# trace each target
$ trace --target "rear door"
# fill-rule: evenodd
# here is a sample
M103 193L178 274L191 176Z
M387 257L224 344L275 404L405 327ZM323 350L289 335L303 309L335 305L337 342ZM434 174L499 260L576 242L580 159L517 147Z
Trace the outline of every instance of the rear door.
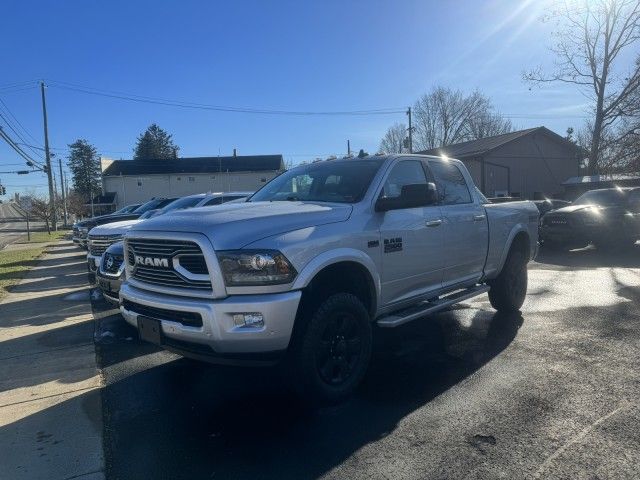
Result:
M382 304L387 305L405 300L441 287L443 260L442 252L444 236L441 226L440 209L437 205L393 210L376 213L379 223L382 257ZM401 159L391 168L379 196L398 197L404 184L427 184L426 164L418 159Z
M443 283L444 287L460 283L472 283L480 279L483 272L488 246L488 224L484 207L475 201L465 178L459 166L455 162L443 160L430 160L429 165L435 180L439 197L439 203L443 222L444 240L443 257L445 262L443 274Z

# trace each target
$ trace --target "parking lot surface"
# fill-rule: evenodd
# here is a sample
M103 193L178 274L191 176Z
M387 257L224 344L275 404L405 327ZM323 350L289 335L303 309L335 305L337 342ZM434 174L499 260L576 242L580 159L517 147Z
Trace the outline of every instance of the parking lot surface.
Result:
M640 478L640 383L638 376L640 341L640 244L632 251L602 254L591 248L564 253L542 253L530 267L529 294L520 315L504 316L492 310L485 295L440 314L395 329L376 332L375 356L365 381L354 397L344 405L310 411L289 393L278 369L240 369L199 364L139 342L135 331L102 301L94 301L99 362L104 374L103 407L108 478L263 478Z

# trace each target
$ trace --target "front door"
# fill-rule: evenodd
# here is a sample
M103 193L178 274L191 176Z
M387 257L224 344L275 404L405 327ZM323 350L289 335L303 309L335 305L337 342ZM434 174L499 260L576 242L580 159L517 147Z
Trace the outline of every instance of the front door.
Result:
M443 160L433 160L428 163L434 176L438 192L443 223L444 237L444 248L442 252L443 256L446 260L443 276L443 286L448 286L460 283L473 283L481 278L486 259L488 244L488 223L484 207L473 200L466 180L459 168L454 162Z
M443 239L442 221L439 206L420 207L378 212L382 254L382 305L388 305L441 288L444 259L442 255ZM399 196L403 186L410 184L427 183L424 162L414 159L399 160L392 168L386 179L380 196L393 197Z

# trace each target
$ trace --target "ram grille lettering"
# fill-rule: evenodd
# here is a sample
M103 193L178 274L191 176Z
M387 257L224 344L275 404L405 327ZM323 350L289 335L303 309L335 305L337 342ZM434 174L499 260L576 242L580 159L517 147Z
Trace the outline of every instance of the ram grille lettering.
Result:
M135 262L137 265L141 265L155 267L160 267L169 268L169 263L167 258L146 257L138 255L135 255Z

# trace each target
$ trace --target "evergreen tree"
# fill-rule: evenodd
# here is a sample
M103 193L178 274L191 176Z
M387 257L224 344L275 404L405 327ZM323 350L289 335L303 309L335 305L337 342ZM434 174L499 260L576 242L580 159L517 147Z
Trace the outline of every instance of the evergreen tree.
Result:
M73 189L88 200L91 195L96 196L101 190L101 175L99 159L95 147L83 139L79 139L69 146L70 152L68 158L68 164L73 176Z
M155 124L151 124L145 132L138 137L136 146L134 150L134 160L157 160L176 159L179 149L173 142L172 136Z

